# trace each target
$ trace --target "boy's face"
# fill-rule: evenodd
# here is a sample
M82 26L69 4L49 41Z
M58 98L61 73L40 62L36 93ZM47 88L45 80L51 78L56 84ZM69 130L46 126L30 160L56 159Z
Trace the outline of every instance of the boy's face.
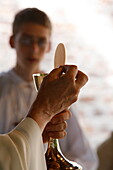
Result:
M15 37L12 37L13 41L13 45L11 44L12 42L10 39L10 43L13 48L15 48L17 55L17 64L21 69L23 68L27 70L28 69L30 69L32 73L33 69L35 71L37 70L39 65L41 61L44 56L45 53L49 52L50 48L50 30L44 26L33 23L27 23L25 24L24 24L20 27L18 32Z

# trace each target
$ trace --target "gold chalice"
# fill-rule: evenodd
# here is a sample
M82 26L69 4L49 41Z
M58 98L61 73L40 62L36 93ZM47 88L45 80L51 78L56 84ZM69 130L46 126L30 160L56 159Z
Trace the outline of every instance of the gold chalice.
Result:
M48 143L48 147L45 155L46 158L47 170L82 170L82 167L78 164L76 162L70 161L69 160L65 158L60 149L60 148L59 144L58 139L53 139L51 136ZM36 73L38 74L33 74L34 83L37 91L39 90L37 89L39 89L44 77L48 74L45 73ZM62 55L66 52L63 52L64 45L63 47L61 43L60 45L59 43L60 47L58 46L56 51L57 57L60 54L62 54ZM57 58L57 64L56 64L57 66L59 62ZM59 49L59 47L61 51L62 49L61 53L60 53ZM63 62L62 58L60 61L62 60Z

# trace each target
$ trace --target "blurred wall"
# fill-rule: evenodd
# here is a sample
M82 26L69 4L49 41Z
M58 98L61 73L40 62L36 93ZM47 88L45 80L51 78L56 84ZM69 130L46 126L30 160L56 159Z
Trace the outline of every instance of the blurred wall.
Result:
M43 69L46 71L50 71L53 67L53 59L54 53L56 46L59 42L63 42L66 46L67 60L67 64L74 64L78 65L81 70L88 74L89 78L89 82L82 90L79 97L79 101L75 104L73 106L80 122L92 146L95 148L110 135L110 133L113 129L113 123L112 125L113 117L113 52L113 1L111 0L64 0L60 1L60 0L55 1L51 0L45 1L47 0L23 0L0 0L0 72L5 71L9 69L14 65L15 61L15 54L14 50L10 48L8 43L11 32L11 24L13 20L14 14L19 10L26 7L36 7L46 12L52 20L53 24L52 47L51 51L45 58L42 64Z

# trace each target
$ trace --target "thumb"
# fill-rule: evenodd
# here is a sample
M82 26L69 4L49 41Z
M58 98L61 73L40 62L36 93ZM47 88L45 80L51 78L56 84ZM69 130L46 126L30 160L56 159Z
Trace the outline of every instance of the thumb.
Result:
M58 67L60 68L56 68L51 71L48 76L52 79L56 79L60 77L62 75L63 71L64 71L63 66Z

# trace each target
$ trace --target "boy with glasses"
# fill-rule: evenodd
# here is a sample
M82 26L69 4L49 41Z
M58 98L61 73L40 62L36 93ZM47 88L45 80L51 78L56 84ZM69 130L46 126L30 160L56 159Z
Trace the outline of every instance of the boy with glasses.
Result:
M44 57L44 55L50 51L51 47L51 37L52 25L50 20L48 16L44 12L39 10L35 8L28 8L23 10L16 14L13 24L13 30L12 35L9 42L11 47L16 50L16 65L12 69L5 73L2 73L0 77L0 109L1 107L0 114L0 132L5 133L9 131L15 127L26 115L32 103L36 97L36 93L33 82L32 78L32 74L42 72L40 69L40 63ZM97 165L97 158L95 154L90 147L88 142L82 131L80 126L74 114L72 114L72 118L68 121L67 136L66 138L60 141L61 150L66 157L70 160L78 161L84 168L84 170L87 169L94 170ZM43 135L43 139L45 143L49 136L55 138L60 138L60 133L59 136L55 136L55 133L51 136L50 123L45 129Z

